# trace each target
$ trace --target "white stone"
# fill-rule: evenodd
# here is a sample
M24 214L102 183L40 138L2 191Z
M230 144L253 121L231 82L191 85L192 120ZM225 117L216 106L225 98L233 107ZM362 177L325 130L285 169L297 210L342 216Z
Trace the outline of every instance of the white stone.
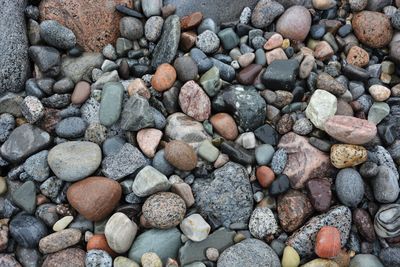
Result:
M247 133L243 133L240 137L242 138L242 146L246 149L254 149L256 146L256 138L253 132L245 132Z
M187 217L181 222L180 227L183 233L191 240L197 242L199 242L206 239L207 238L211 228L210 226L204 219L201 215L197 214L193 214Z
M270 208L264 207L257 207L253 212L250 218L249 223L249 229L251 234L255 237L261 239L265 238L268 235L275 234L278 230L278 225L273 213Z
M110 218L107 222L105 228L104 233L108 244L112 250L118 253L124 253L129 250L136 235L138 228L136 224L132 221L123 213L118 212L113 215Z
M313 94L305 111L307 118L312 122L314 126L324 131L324 126L326 121L330 118L335 115L337 108L337 100L335 96L327 91L318 89Z
M74 217L72 216L65 216L56 222L53 226L53 231L57 232L62 230L64 229L73 221Z
M21 111L23 115L29 123L33 124L34 123L43 117L44 113L44 108L41 102L37 97L33 96L26 96L21 104Z
M140 197L146 197L151 195L157 192L161 192L168 191L171 186L171 184L166 176L153 167L151 166L146 166L137 174L135 179L132 185L132 190L134 194Z

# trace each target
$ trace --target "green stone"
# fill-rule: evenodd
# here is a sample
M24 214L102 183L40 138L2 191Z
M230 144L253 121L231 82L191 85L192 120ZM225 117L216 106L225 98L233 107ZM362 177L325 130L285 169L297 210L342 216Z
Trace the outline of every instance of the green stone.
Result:
M119 119L121 111L124 91L123 85L119 82L108 82L103 86L99 115L100 119L100 123L106 126L110 126L114 124Z
M240 40L239 39L238 35L234 32L232 28L227 28L225 29L220 31L218 34L219 37L225 50L230 50L237 46L238 45Z
M35 183L32 181L28 181L23 184L17 189L13 192L11 193L12 201L19 207L29 213L34 213L36 208L36 192Z
M203 126L205 130L209 135L213 135L213 127L211 123L210 124L209 120L206 120L203 122Z
M378 124L390 113L390 108L388 104L384 102L375 102L371 107L368 114L368 121L369 121L377 125Z
M199 156L207 161L212 163L213 162L217 159L219 155L219 151L210 141L206 140L199 145L198 152Z
M214 66L200 77L200 83L207 94L211 97L215 96L219 91L222 85L218 68Z

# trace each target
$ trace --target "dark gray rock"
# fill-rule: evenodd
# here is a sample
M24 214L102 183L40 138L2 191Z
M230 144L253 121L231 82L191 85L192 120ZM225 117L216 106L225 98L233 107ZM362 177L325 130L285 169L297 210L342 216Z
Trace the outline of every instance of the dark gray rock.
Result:
M399 174L397 170L396 166L391 156L387 150L383 147L381 146L377 146L373 149L368 151L368 156L369 160L374 162L380 166L380 165L384 165L390 168L393 172L397 179L398 181L399 177Z
M1 52L0 57L0 95L6 92L18 92L24 89L25 82L30 71L30 66L28 56L28 42L24 13L27 4L27 0L5 1L7 0L1 1L0 18L0 48Z
M25 87L25 91L28 97L29 96L34 96L38 98L39 99L43 98L46 95L38 85L36 79L32 78L26 81Z
M284 11L285 10L283 6L277 2L268 0L262 0L257 3L257 4L253 11L251 18L252 25L257 28L265 28L269 26L275 19L277 17L281 15Z
M47 231L46 227L42 221L33 216L28 215L24 215L20 214L10 221L10 233L13 239L22 247L31 248L35 248L38 244L40 239L47 235Z
M58 109L65 108L71 103L71 94L53 94L52 96L45 98L44 98L41 100L43 105L47 107L52 108Z
M36 181L41 182L45 181L49 176L49 172L50 170L47 162L48 150L44 150L40 152L33 155L26 160L23 165L24 169L25 172L32 178Z
M66 50L70 49L74 47L76 43L76 38L74 33L69 29L62 25L58 22L53 20L45 20L40 23L40 35L43 40L48 44L57 48Z
M212 218L219 222L226 227L233 223L246 223L250 217L253 207L253 201L252 192L246 169L242 166L233 162L229 162L222 167L218 169L216 169L208 179L196 179L192 187L193 193L194 193L197 205L201 214L208 218ZM234 205L235 209L230 208Z
M232 66L224 63L214 58L211 58L212 61L214 66L219 70L221 78L226 81L231 82L235 79L236 75L235 70Z
M27 181L15 190L11 192L11 198L14 203L19 207L25 211L32 214L35 211L36 207L36 192L35 183L32 181Z
M39 267L41 264L42 260L42 256L38 250L36 249L19 247L19 245L16 249L16 256L18 261L25 267Z
M391 0L368 0L368 6L367 4L366 10L376 11L381 12L384 7L389 6L391 5L393 1Z
M22 116L21 107L21 102L22 104L24 98L22 96L9 92L0 97L0 114L6 113L10 113L12 115L16 117L20 117Z
M197 48L193 48L190 52L190 55L192 58L196 63L198 67L198 69L200 73L204 73L205 72L213 67L213 63L211 59L207 57L207 56L204 52Z
M5 113L0 115L0 143L1 143L5 142L15 127L15 121L14 117L10 114L9 113Z
M185 57L180 57L175 60L174 65L175 71L176 69L178 79L182 82L185 82L191 80L195 80L198 74L198 68L196 63L192 58L188 56L183 56Z
M336 192L339 199L344 205L351 207L356 207L361 201L363 197L364 193L364 184L360 174L355 170L351 168L346 168L339 171L336 177L335 184Z
M137 131L144 128L150 127L154 127L155 125L154 115L148 101L144 98L136 94L131 96L125 104L121 116L121 128L124 130L133 131Z
M53 176L49 178L40 185L40 190L43 195L50 198L51 199L55 199L60 191L63 184L63 181L59 179L55 176Z
M13 162L17 162L22 160L36 152L41 150L45 148L50 144L51 140L50 135L46 132L32 125L28 124L23 124L15 129L11 134L6 142L1 146L0 150L2 157L9 161Z
M378 173L375 178L372 179L372 186L374 194L375 199L379 202L384 203L391 203L395 201L398 197L400 189L399 188L399 184L395 174L388 166L382 165L378 167Z
M35 214L35 216L43 221L47 226L51 227L59 220L59 216L56 210L57 205L52 203L46 203L37 207Z
M380 251L379 256L380 259L385 266L400 266L400 248L398 247L386 247L388 248L384 248Z
M121 36L128 39L133 41L138 39L142 37L144 33L144 29L143 24L139 19L132 17L131 17L125 16L127 17L123 17L120 21L120 25L119 25Z
M299 62L294 59L290 60L276 60L271 63L263 74L262 77L262 81L266 87L272 90L292 90L294 87L299 68Z
M79 57L71 57L69 56L63 57L62 62L61 74L65 77L69 77L76 83L86 76L91 77L91 72L93 68L100 68L104 60L102 53L84 53Z
M87 124L82 118L78 117L70 117L62 120L57 124L55 128L56 134L60 137L64 138L71 139L77 138L83 136L88 125Z
M280 260L278 256L272 248L267 244L261 240L249 238L244 240L233 246L225 250L220 256L218 260L218 266L223 267L240 267L244 266L263 267L280 267Z
M49 76L56 76L60 73L61 67L61 61L60 52L56 49L52 47L46 46L30 46L29 49L29 55L33 62L38 66L39 70Z
M58 80L53 86L53 92L57 93L58 94L63 94L72 92L72 89L73 91L75 85L73 81L69 78L68 77Z

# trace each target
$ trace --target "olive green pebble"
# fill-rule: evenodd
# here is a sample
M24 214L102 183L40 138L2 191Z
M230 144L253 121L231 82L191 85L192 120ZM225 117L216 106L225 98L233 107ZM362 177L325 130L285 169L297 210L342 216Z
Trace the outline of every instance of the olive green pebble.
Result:
M235 242L233 243L238 243L246 239L246 238L243 234L239 233L237 233L234 237L233 241Z
M198 149L198 155L205 160L212 163L213 162L217 159L219 155L219 150L208 140L204 140L200 145Z
M298 267L300 263L300 257L296 250L293 248L289 246L286 246L283 253L282 260L282 267Z
M1 177L0 175L0 195L1 195L7 192L7 185L5 177Z

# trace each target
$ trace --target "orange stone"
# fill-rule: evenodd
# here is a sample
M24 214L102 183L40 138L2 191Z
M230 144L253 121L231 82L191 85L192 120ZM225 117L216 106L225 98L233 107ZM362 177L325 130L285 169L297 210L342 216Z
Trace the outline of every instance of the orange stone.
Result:
M316 238L315 247L315 252L319 257L324 258L331 258L335 257L340 253L341 249L340 233L338 229L335 227L329 226L325 226L321 228L317 234Z
M257 168L256 173L256 177L259 183L263 188L267 188L271 185L275 178L275 174L274 173L269 167L265 166L261 166Z
M200 12L196 12L189 15L182 17L180 21L182 31L183 30L187 30L192 29L199 25L201 22L203 18L203 14Z
M347 61L348 63L359 67L363 67L369 64L369 56L368 52L363 49L362 48L357 46L353 46L349 51L347 57Z
M101 234L95 234L97 235L93 235L89 240L86 247L87 251L94 249L102 250L113 256L116 256L116 254L109 246L106 239L105 235Z
M160 92L166 91L167 90L171 88L175 82L177 77L176 71L173 66L167 63L166 63L159 65L155 73L152 78L151 83L152 87L156 90Z
M210 118L210 121L212 125L216 132L222 136L224 138L228 140L235 140L238 135L238 131L237 126L233 118L229 114L225 113L218 113L216 114Z

